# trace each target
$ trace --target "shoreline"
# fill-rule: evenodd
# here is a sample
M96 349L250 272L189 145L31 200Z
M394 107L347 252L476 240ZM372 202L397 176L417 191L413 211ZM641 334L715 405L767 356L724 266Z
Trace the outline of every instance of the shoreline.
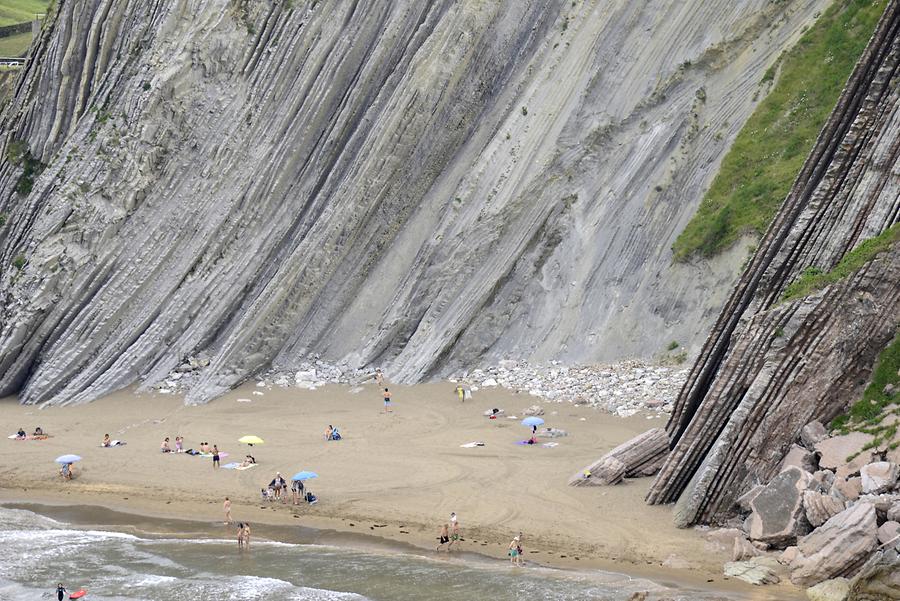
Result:
M0 502L98 506L127 513L134 523L146 519L180 519L212 526L223 521L222 500L232 498L234 520L313 532L332 541L349 537L354 548L397 546L433 556L439 525L454 510L460 517L465 551L505 562L507 543L517 532L525 532L526 559L551 568L604 571L629 574L660 583L752 594L755 599L801 599L800 590L787 584L761 589L723 576L722 565L731 553L706 541L699 530L677 530L671 522L671 506L648 506L642 501L652 479L631 480L615 487L568 487L568 477L626 439L665 422L659 414L644 412L621 418L584 406L548 401L498 388L477 392L474 399L461 404L454 397L452 383L442 382L407 387L394 385L394 413L385 415L377 388L331 385L314 391L260 387L247 384L206 405L186 406L178 396L122 391L86 405L43 409L20 405L12 397L0 401L0 417L10 428L42 426L53 437L42 441L0 441ZM235 441L246 434L260 435L267 443L252 450L260 464L247 471L212 469L211 460L158 451L162 437L185 436L187 449L208 441L231 453L225 461L240 461L247 449ZM315 471L321 476L307 484L319 497L318 505L298 507L260 502L260 488L279 470L287 478L300 468ZM555 447L515 445L528 434L519 423L522 409L538 403L544 408L547 425L568 431ZM60 482L52 459L63 453L81 454L76 481ZM345 439L326 443L321 433L329 422L340 427ZM487 420L481 412L499 406L518 419ZM104 433L128 442L127 446L104 450L99 444ZM459 448L468 441L484 441L485 447Z
M0 489L0 507L29 511L61 522L76 529L100 528L104 531L121 532L149 539L170 538L189 540L230 540L234 534L222 522L206 522L193 519L176 510L168 515L130 512L116 506L86 503L87 499L79 499L77 503L55 501L45 498L36 501L20 497L8 489ZM622 576L647 582L648 589L662 587L682 594L693 592L725 595L722 601L756 600L785 601L805 599L797 588L772 586L762 588L724 577L709 582L707 575L663 568L589 558L579 564L572 562L545 562L530 556L522 569L542 569L564 574L611 577ZM290 532L284 531L285 521L263 519L252 523L254 541L276 542L284 544L321 546L366 553L406 555L428 560L470 563L504 568L508 562L505 557L466 548L454 553L438 553L416 542L343 529L336 523L337 528L322 528L293 524Z

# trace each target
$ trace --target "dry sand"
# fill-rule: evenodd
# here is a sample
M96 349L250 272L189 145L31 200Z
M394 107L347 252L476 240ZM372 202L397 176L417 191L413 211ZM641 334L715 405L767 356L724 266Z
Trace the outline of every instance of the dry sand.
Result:
M222 500L232 498L234 519L370 535L432 549L440 526L454 510L459 516L467 551L503 558L510 538L521 530L525 535L527 559L547 565L615 570L650 577L659 582L715 583L709 586L743 589L742 583L723 582L721 566L731 553L704 541L699 531L673 528L670 507L650 507L642 501L651 479L631 481L616 487L571 488L565 483L573 473L636 433L664 424L664 419L641 414L621 419L584 406L544 403L546 424L569 431L556 448L515 445L530 434L520 423L522 409L538 402L532 397L500 389L479 390L473 400L460 404L453 392L454 385L447 382L394 388L394 413L385 414L379 389L371 384L354 394L348 386L330 386L314 391L244 386L205 406L184 406L180 397L122 392L84 406L42 410L17 404L13 397L0 401L0 415L9 435L21 427L30 432L39 425L52 436L48 441L0 441L0 498L7 501L97 505L143 515L215 522L223 519ZM262 437L266 444L251 449L259 464L246 472L213 468L211 459L158 452L163 437L185 436L185 448L195 448L204 440L231 454L221 462L240 461L249 449L236 440L247 433ZM321 476L307 484L321 499L314 507L260 503L260 491L279 470L286 479L301 469L313 470ZM55 457L66 452L82 455L75 482L62 482L56 475ZM788 599L797 593L788 587L770 587L753 594L753 598ZM488 420L481 412L498 406L520 419ZM323 434L328 423L339 427L345 440L325 442ZM124 448L100 448L104 433L128 442ZM470 441L483 441L484 447L460 448ZM677 566L661 566L674 555Z

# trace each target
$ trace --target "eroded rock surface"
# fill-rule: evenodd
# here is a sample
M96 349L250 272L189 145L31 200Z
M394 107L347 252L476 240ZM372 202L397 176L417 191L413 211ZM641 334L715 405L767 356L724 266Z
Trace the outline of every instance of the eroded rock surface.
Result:
M671 245L694 212L731 142L751 112L763 73L827 4L827 0L672 0L651 4L627 0L455 2L448 0L284 1L65 0L45 27L3 118L3 158L14 140L46 167L26 195L14 191L23 169L4 159L0 167L0 296L0 396L18 392L25 403L77 403L134 383L156 384L189 356L205 353L211 361L188 392L189 402L204 402L270 366L290 371L314 354L347 367L381 366L393 381L410 382L512 357L541 362L554 358L577 364L660 352L659 331L693 348L708 328L746 256L749 240L714 261L672 265Z
M871 553L877 546L877 525L875 509L871 504L860 502L833 517L822 526L798 542L798 556L790 563L792 583L802 586L811 586L823 581L840 576L848 577L853 576L869 557Z

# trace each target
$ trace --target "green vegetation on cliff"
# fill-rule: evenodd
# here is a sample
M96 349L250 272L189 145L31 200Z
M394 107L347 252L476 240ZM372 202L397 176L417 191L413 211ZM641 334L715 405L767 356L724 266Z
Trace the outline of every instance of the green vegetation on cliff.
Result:
M871 381L860 400L851 406L847 412L832 421L831 427L842 433L847 433L852 430L871 434L876 438L866 447L875 449L897 448L900 444L897 440L898 422L885 421L885 417L892 414L900 416L900 340L900 331L897 336L879 356Z
M773 89L759 105L741 130L695 215L673 245L674 259L683 260L697 253L712 256L729 247L744 233L763 233L783 201L834 106L855 64L867 44L886 5L886 0L837 0L800 39L764 76L761 86L778 76Z
M799 279L788 286L782 297L782 302L809 295L852 274L880 253L887 250L894 244L900 242L900 223L896 223L878 236L866 240L844 256L834 268L827 272L815 267L809 267L804 271Z

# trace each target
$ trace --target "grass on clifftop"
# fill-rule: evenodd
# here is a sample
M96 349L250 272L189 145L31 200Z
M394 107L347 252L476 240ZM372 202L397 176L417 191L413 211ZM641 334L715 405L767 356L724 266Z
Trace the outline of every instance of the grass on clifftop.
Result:
M673 245L674 259L682 261L695 254L712 256L726 249L745 233L762 234L781 205L835 104L856 62L865 48L886 5L886 0L836 0L801 38L764 76L761 85L775 79L776 66L780 67L775 87L758 106L741 130L695 215Z
M896 223L876 237L866 240L844 256L841 260L833 269L826 273L815 267L810 267L805 270L799 279L788 286L783 295L781 301L787 301L806 296L813 293L854 273L880 253L886 251L894 244L900 241L900 223Z
M900 330L893 340L880 354L869 385L864 392L862 398L850 407L848 411L831 422L831 428L843 434L853 431L868 432L876 438L863 449L894 449L900 446L900 441L896 440L898 421L883 425L884 418L891 414L900 416ZM889 396L883 392L888 385L893 385L896 390Z
M32 40L32 34L29 32L9 36L0 38L0 56L7 57L17 57L22 56L27 52Z
M0 0L0 26L4 26L31 21L35 14L43 14L47 12L51 0Z

